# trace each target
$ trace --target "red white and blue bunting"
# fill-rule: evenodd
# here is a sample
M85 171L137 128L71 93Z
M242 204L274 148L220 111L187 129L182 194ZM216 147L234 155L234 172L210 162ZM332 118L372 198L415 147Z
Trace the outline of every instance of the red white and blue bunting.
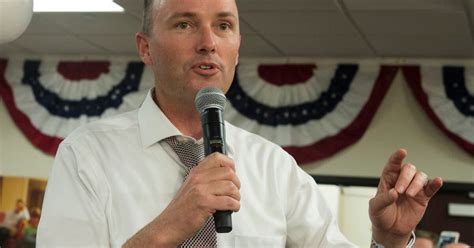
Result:
M100 118L135 109L142 101L148 89L152 87L152 80L149 75L144 75L144 65L139 62L132 62L124 60L87 62L83 61L61 61L57 59L48 58L40 60L28 60L18 59L0 60L0 93L9 113L16 124L32 144L47 154L54 155L60 142L75 128L86 123Z
M227 95L231 104L226 110L226 119L237 126L258 134L280 145L292 155L301 164L326 158L354 143L362 137L388 89L399 67L383 66L372 64L258 64L247 63L239 66L238 71L233 84Z
M451 139L469 153L474 156L474 68L461 66L406 66L402 67L406 81L420 104L431 120Z
M229 102L225 113L227 120L235 125L260 135L280 145L296 158L298 163L302 164L326 158L354 143L362 137L390 86L400 66L382 66L372 63L348 64L327 63L287 64L263 64L248 61L239 65L233 84L227 95ZM45 58L38 60L12 58L0 60L0 94L13 120L33 145L48 154L54 155L61 140L77 127L90 121L134 109L140 105L148 89L154 86L152 73L141 62L116 59L112 61L86 61L80 60L64 61L54 58ZM474 104L473 95L474 71L463 67L428 67L404 66L403 72L415 95L432 120L452 139L470 153L474 155Z

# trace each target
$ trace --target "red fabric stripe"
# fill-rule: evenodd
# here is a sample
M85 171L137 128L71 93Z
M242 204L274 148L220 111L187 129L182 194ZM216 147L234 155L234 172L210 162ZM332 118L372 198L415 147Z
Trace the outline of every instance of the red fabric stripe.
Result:
M73 62L67 61L63 61L58 64L57 69L58 73L59 73L64 77L69 80L78 81L83 79L86 80L92 80L96 79L103 73L109 73L110 62L104 61L98 61L90 62L92 61Z
M381 66L379 74L374 85L374 87L368 100L356 118L350 125L334 136L323 139L311 145L302 147L292 146L283 147L284 149L292 155L299 165L323 159L331 156L359 140L363 135L367 129L376 111L391 85L394 78L398 70L399 66Z
M431 120L451 139L469 153L474 156L474 144L469 142L456 134L448 130L435 113L429 104L427 94L423 90L421 84L422 77L419 66L403 66L402 71L407 83L411 89L415 97Z
M58 137L54 137L46 135L42 133L37 129L33 125L28 117L22 112L17 108L13 97L13 93L9 85L6 81L5 76L5 72L7 65L7 60L3 59L0 59L0 94L7 109L10 115L17 126L31 143L46 154L54 156L60 143L62 139Z
M259 76L267 82L278 86L299 84L300 83L304 83L310 79L313 75L313 71L317 66L313 64L284 64L282 65L260 65L258 68L258 72Z

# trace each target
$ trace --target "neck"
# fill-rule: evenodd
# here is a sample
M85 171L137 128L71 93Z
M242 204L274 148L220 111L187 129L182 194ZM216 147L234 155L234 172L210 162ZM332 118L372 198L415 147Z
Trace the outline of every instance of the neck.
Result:
M154 91L153 98L154 102L158 105L165 115L170 121L183 135L192 137L196 139L202 138L202 130L200 116L194 105L194 101L180 101L173 98L167 97L155 88Z

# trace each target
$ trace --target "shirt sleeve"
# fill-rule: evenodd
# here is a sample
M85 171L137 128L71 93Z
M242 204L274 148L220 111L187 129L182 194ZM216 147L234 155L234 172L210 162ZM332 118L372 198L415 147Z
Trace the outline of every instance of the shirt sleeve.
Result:
M333 216L320 191L318 186L312 177L302 170L296 163L292 157L292 168L288 176L287 211L287 247L319 247L321 248L328 247L349 248L358 247L348 241L344 235L340 231L337 223L337 219Z
M37 237L37 247L109 247L107 222L105 212L107 198L107 191L105 178L100 176L98 172L98 167L94 166L94 162L89 153L82 152L77 147L73 148L72 145L63 143L58 150L52 170L48 182Z

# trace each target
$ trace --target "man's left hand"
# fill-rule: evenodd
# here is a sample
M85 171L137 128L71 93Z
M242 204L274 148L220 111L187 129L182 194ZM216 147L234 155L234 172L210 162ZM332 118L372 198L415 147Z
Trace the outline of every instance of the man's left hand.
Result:
M415 166L411 164L404 164L403 161L407 154L405 149L398 149L390 158L387 164L384 168L380 180L376 196L369 201L369 213L372 224L373 239L387 247L405 247L408 243L411 233L422 218L430 200L441 187L443 183L441 178L437 177L432 180L428 180L428 176L424 173L417 170Z

